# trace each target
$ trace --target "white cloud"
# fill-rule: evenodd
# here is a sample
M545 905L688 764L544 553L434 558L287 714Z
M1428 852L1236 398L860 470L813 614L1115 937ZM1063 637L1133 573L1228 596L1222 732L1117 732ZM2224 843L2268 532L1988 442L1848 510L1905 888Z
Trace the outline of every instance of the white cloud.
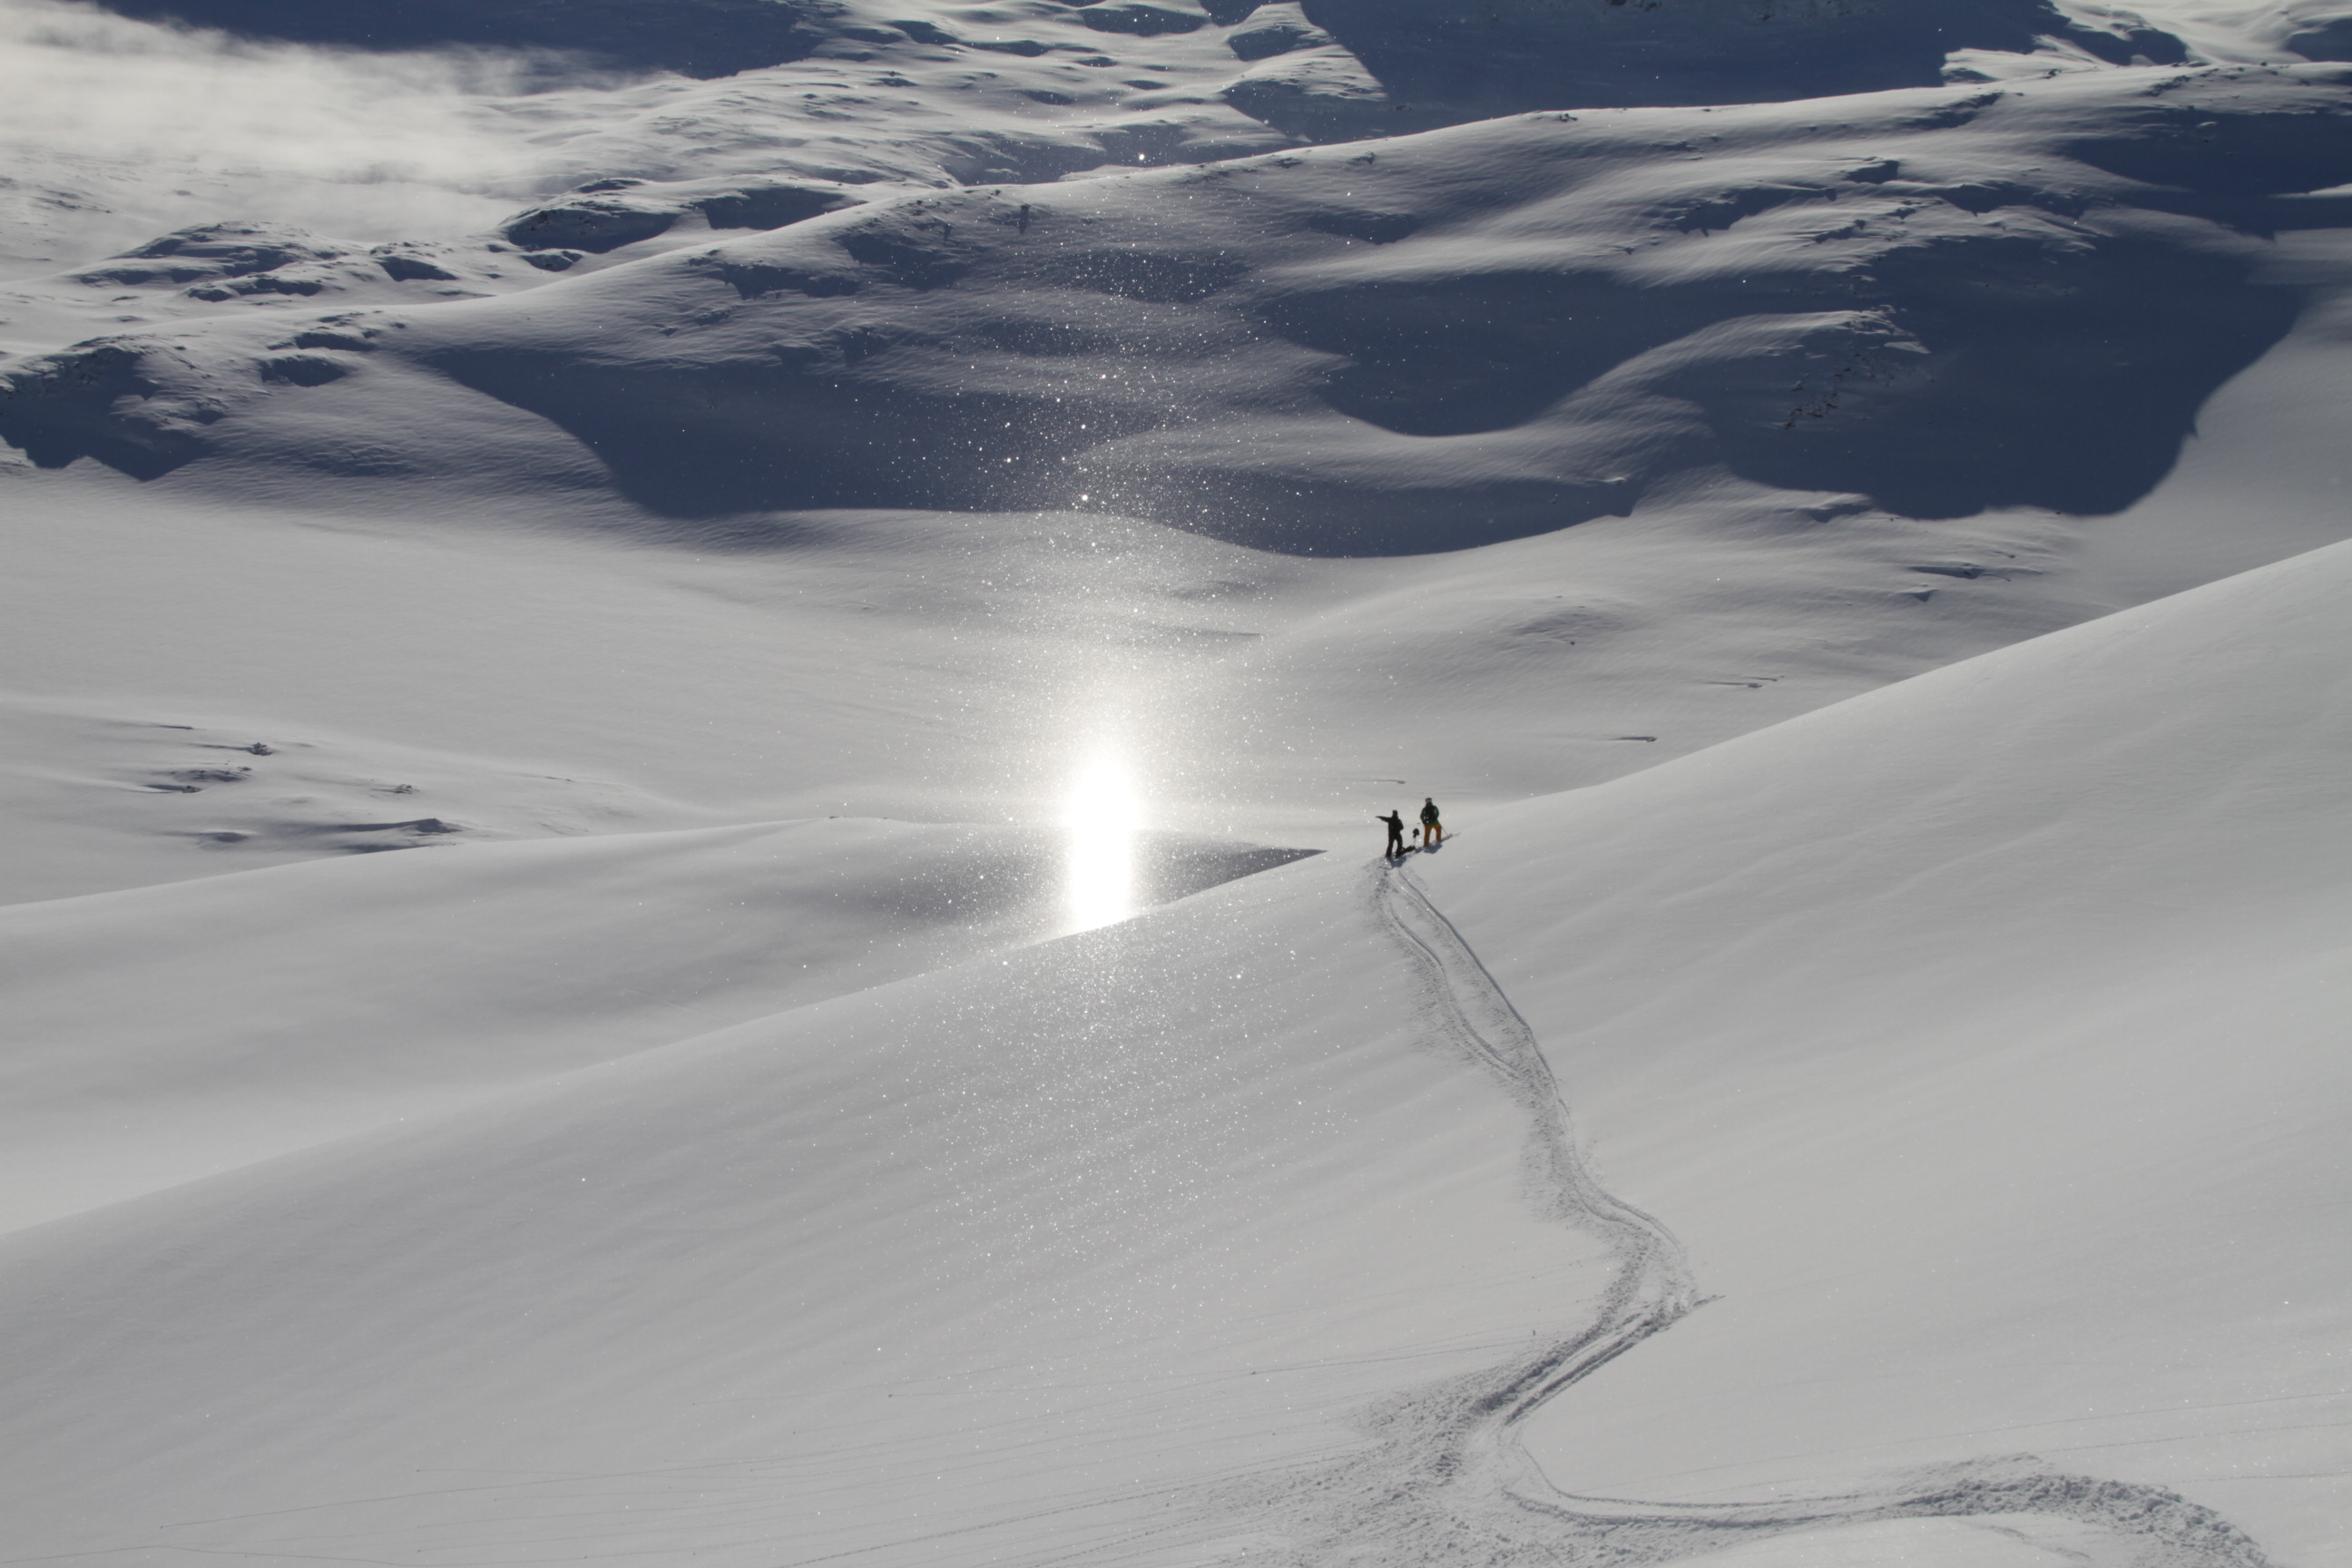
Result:
M19 276L109 253L174 226L227 217L289 223L361 241L480 229L542 187L542 156L527 138L532 127L499 111L499 101L571 68L557 57L473 50L382 54L242 39L215 31L135 21L68 0L0 0L0 266Z

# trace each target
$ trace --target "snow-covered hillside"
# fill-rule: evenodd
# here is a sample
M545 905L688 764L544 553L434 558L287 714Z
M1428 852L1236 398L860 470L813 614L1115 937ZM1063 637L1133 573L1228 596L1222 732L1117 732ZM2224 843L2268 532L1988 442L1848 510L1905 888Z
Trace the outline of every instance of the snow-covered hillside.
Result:
M1808 1568L2326 1568L2348 1563L2342 790L2352 528L2352 8L2290 4L1397 0L729 0L333 8L250 0L0 0L0 1284L8 1562L936 1563ZM1373 816L1428 795L1458 837L1391 863Z
M1696 472L1867 500L1906 517L1955 518L2001 506L2108 514L2137 501L2168 470L2200 404L2286 332L2297 301L2261 275L2267 237L2337 216L2307 195L2352 179L2343 67L2069 73L2000 89L1954 88L1740 110L1522 116L1413 137L1040 190L1000 184L863 202L813 187L769 187L782 226L472 302L413 312L385 308L400 265L213 231L78 275L79 283L213 299L299 294L301 312L243 310L100 340L16 370L4 428L40 465L93 458L144 479L205 459L384 479L476 468L492 483L520 454L464 432L526 412L553 468L559 441L628 498L665 517L843 507L1090 510L1143 516L1276 551L1358 554L1452 550L1630 512L1646 494ZM631 187L517 219L509 240L614 251L674 233L673 213Z
M614 1544L653 1561L802 1562L847 1549L885 1561L1554 1561L1628 1549L1652 1559L1804 1531L1813 1561L2052 1562L2320 1563L2340 1542L2343 1250L2325 1244L2343 1176L2341 753L2347 550L2340 548L1934 674L1602 787L1493 814L1415 866L1328 856L1108 929L791 1011L443 1117L23 1233L9 1247L18 1445L44 1525L26 1546L141 1562L161 1546L246 1556L506 1563ZM212 1089L279 1090L270 1062L200 1058ZM334 923L273 942L290 969L336 964ZM1569 1152L1553 1076L1572 1093L1600 1183ZM93 1039L83 1059L152 1072L143 1056ZM1551 1484L1514 1458L1523 1426Z

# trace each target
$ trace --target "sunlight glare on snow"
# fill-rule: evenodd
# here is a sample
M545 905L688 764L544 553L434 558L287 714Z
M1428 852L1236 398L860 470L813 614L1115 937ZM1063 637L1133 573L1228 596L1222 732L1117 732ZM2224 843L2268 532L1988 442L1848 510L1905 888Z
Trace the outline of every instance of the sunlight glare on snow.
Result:
M1129 768L1116 751L1106 748L1088 755L1072 777L1064 801L1063 826L1066 836L1065 903L1069 932L1082 931L1128 918L1136 909L1137 835L1141 826L1140 800Z

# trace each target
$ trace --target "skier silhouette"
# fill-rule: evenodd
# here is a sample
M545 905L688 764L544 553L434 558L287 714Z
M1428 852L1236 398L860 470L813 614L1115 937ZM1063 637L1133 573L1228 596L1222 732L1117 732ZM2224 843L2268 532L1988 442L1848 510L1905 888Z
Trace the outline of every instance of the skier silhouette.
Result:
M1422 841L1424 847L1433 847L1442 842L1443 835L1439 811L1432 798L1426 796L1419 816L1422 826Z
M1403 837L1404 822L1401 815L1392 809L1386 816L1380 816L1375 819L1386 825L1388 838L1385 853L1388 858L1394 858L1402 856L1405 851Z

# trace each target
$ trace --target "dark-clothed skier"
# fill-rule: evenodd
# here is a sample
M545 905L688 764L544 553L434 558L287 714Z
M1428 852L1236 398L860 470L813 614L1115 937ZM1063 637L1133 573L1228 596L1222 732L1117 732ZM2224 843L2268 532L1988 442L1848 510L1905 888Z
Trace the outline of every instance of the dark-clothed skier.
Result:
M1393 810L1386 816L1375 818L1387 826L1388 840L1385 855L1392 859L1406 852L1403 838L1404 821L1400 814Z
M1419 815L1423 847L1434 847L1442 841L1443 836L1439 809L1435 805L1433 798L1426 797Z

